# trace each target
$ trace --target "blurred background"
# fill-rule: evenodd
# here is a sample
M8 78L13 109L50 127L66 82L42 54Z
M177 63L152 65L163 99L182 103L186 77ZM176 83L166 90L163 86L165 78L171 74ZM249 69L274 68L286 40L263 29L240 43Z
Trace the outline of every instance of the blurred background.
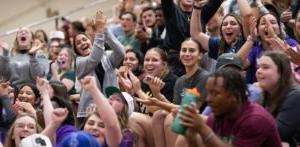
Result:
M62 17L63 17L70 21L79 20L84 17L93 18L97 10L101 9L109 19L112 15L112 9L113 5L117 4L119 0L1 0L0 11L0 39L10 44L12 44L15 38L17 29L23 26L29 26L33 32L37 29L43 29L47 32L54 31L56 26L61 27L63 24Z

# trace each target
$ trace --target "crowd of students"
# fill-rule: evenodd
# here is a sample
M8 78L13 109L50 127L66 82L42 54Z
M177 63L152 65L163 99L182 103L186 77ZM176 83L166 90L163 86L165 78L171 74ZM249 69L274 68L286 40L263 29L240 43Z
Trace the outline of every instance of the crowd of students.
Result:
M9 147L49 146L65 147L70 146L149 147L217 146L275 147L286 146L295 147L300 144L300 106L300 45L300 3L296 0L289 1L245 0L224 1L220 0L176 0L147 1L127 0L115 5L113 18L108 20L101 10L96 12L95 20L85 19L78 21L65 21L61 29L49 32L39 29L33 33L30 28L22 27L17 31L15 41L11 48L7 43L0 41L0 146ZM188 105L181 105L187 90L195 88L201 95L196 102ZM171 129L176 115L179 119L181 124L187 128L185 134L177 134Z

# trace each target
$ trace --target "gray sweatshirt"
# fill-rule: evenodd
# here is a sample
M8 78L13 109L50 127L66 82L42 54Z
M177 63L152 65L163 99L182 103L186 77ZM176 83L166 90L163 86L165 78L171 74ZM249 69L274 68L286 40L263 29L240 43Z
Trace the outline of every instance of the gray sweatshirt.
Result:
M125 54L125 50L123 46L114 36L110 31L106 29L105 31L105 35L100 33L96 34L92 50L89 56L85 57L78 57L76 60L76 75L79 80L88 75L93 76L97 78L95 71L96 66L101 63L103 68L105 72L104 79L102 87L100 87L99 80L96 80L98 88L103 92L107 87L112 86L119 87L117 79L117 76L115 72L115 68L122 62ZM82 89L80 93L80 100L78 110L77 117L87 117L86 109L92 102L92 98L86 90ZM106 42L110 47L113 51L109 53L105 51L104 42Z
M48 74L49 66L48 59L46 54L41 52L40 52L33 56L32 56L28 54L18 54L14 56L10 57L8 57L0 56L0 58L6 58L9 60L8 64L4 64L2 65L3 62L0 63L0 68L9 66L10 72L11 73L9 77L10 78L8 78L12 85L14 85L19 88L22 84L29 83L35 84L36 77L39 76L43 77Z

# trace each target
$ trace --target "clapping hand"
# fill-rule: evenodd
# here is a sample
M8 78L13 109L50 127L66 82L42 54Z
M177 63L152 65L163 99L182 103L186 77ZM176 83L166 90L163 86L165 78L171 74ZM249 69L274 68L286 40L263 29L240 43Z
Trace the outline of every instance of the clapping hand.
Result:
M39 50L43 48L44 44L42 43L33 43L33 44L30 50L29 49L29 54L34 54Z
M32 105L28 102L25 102L17 101L12 107L15 112L18 113L29 113L35 115L36 115L36 111Z
M123 66L119 68L118 76L119 80L121 86L127 90L125 91L131 91L132 89L132 84L129 78L128 71L129 73L129 71L128 67L124 66Z
M285 52L289 57L290 59L293 63L298 65L299 67L300 65L300 46L298 45L295 50L289 46L286 48Z
M100 10L96 12L95 25L96 29L96 33L100 33L104 32L104 30L106 22L106 18L101 10Z

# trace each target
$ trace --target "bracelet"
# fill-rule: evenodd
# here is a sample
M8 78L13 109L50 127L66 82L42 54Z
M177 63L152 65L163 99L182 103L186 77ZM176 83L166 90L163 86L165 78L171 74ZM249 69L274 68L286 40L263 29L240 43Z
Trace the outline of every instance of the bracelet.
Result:
M206 144L212 137L213 139L214 133L212 130L207 137L203 140L204 145L205 144Z
M201 6L197 6L194 4L193 3L193 8L199 10L203 9L202 8Z

